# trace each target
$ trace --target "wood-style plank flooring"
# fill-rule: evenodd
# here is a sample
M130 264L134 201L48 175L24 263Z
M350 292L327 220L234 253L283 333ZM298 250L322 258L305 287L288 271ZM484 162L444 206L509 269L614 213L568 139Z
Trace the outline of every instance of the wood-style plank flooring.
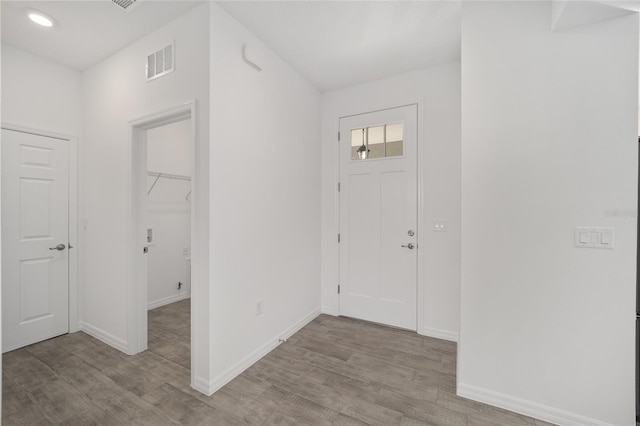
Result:
M17 425L367 425L498 426L542 426L546 423L455 396L456 344L361 321L322 315L212 396L208 397L190 389L189 301L185 300L149 311L149 350L134 356L128 356L81 332L66 335L8 353L3 356L2 425Z

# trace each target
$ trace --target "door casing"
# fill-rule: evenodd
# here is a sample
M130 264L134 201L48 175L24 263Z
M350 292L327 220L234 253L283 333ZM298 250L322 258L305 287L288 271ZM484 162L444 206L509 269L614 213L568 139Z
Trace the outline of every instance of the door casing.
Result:
M65 141L69 144L69 215L68 219L69 223L69 243L73 248L68 250L69 268L68 286L69 292L69 301L68 305L69 313L69 333L75 332L80 330L80 324L82 316L81 309L79 302L80 296L80 289L78 284L79 266L81 263L82 243L78 236L79 232L78 225L78 204L79 182L78 149L77 138L74 136L29 127L21 126L3 122L0 128L8 130L41 136L52 138Z
M352 116L364 114L412 105L417 105L417 213L416 242L418 250L417 255L417 334L426 335L424 328L424 299L425 295L424 276L424 250L422 249L426 230L424 220L424 176L423 165L424 139L423 124L424 98L410 98L403 102L389 103L383 103L374 108L363 110L348 111L339 115L334 121L334 133L337 137L340 127L340 119ZM335 195L334 218L335 229L340 233L340 198L337 190L340 179L340 145L336 142L334 154L334 179L336 191ZM336 271L340 271L340 252L338 248L335 258ZM336 313L340 316L340 298L336 290L335 297L335 304L338 308Z

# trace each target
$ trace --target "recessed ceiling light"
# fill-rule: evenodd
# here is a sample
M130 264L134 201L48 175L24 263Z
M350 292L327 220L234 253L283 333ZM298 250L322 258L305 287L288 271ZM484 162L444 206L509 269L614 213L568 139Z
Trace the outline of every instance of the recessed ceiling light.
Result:
M46 27L50 27L54 26L55 22L53 18L46 14L37 10L29 9L26 11L29 18L34 22L42 26Z

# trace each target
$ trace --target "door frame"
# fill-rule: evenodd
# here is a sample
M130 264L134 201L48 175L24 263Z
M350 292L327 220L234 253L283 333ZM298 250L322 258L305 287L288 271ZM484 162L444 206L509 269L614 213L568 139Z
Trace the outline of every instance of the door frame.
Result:
M424 143L423 122L424 98L418 97L407 99L401 102L387 103L380 104L373 108L361 108L367 111L350 111L346 113L341 113L334 122L336 136L340 130L340 119L408 106L415 105L417 116L417 144L416 149L417 161L416 165L417 177L417 221L416 225L417 263L416 301L417 307L416 330L417 334L425 334L424 327L424 299L425 295L424 274L424 250L420 250L423 245L425 228L424 223L424 179L423 162ZM340 141L337 142L334 153L334 183L335 193L334 220L335 228L340 234L340 193L337 189L340 181ZM336 252L335 262L339 282L340 260L340 243ZM340 295L336 293L337 315L341 315Z
M2 122L0 126L3 129L40 136L56 139L68 142L69 146L69 173L68 194L69 198L68 203L68 230L69 234L67 243L74 248L68 250L69 267L68 284L68 332L72 333L80 330L80 324L82 316L81 307L79 302L81 294L81 290L78 282L79 272L79 265L81 265L82 242L78 237L79 233L78 224L78 185L81 180L79 177L78 148L77 137L65 134Z
M147 130L189 119L191 120L190 152L192 171L192 193L190 200L192 264L201 265L197 261L199 254L197 248L199 244L193 244L201 226L196 222L194 205L197 195L199 168L196 159L197 124L196 119L196 100L190 100L166 109L137 118L129 122L130 174L130 197L129 234L131 238L128 247L128 257L129 261L127 289L127 353L131 355L147 350L148 340L148 326L147 322L148 302L147 262L143 250L146 232L147 182L147 170L146 166L147 152ZM192 274L192 289L203 284L196 280L199 274ZM192 309L190 321L193 341L193 320L195 316ZM193 376L194 345L191 349L192 371Z

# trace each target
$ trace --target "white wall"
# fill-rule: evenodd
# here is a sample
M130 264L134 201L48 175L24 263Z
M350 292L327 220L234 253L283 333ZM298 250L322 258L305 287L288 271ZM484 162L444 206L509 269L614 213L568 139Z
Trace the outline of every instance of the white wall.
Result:
M129 121L176 105L189 100L196 100L196 150L194 154L198 162L194 195L196 219L201 226L194 242L192 256L194 271L204 269L204 274L196 277L203 285L200 289L193 288L192 314L201 320L192 329L192 347L195 357L191 371L197 375L193 380L207 381L208 375L208 294L206 261L198 270L197 263L208 257L208 210L209 82L209 4L205 3L88 70L83 75L84 114L83 121L85 131L83 213L87 227L83 234L85 246L84 279L84 329L94 335L123 350L128 348L127 327L127 291L130 263L129 254L131 202L128 196L131 186L131 148L129 140ZM147 83L144 76L145 55L175 40L177 71Z
M191 120L183 120L174 123L151 129L147 131L148 152L147 165L148 170L152 172L157 172L188 176L192 176L191 151L190 142L191 136Z
M188 263L191 241L190 205L186 198L191 188L190 181L166 178L159 178L148 198L148 226L153 229L153 243L148 246L148 283L147 298L148 308L152 309L181 300L188 297ZM156 178L149 175L146 186L150 189ZM182 289L178 288L179 281L183 284Z
M188 297L188 264L191 242L190 202L187 198L191 190L191 181L167 177L147 176L147 188L151 190L148 196L148 205L147 223L153 230L153 244L149 246L148 259L148 286L147 297L149 310ZM147 167L149 171L191 177L191 120L184 120L147 131ZM177 288L179 281L183 284L182 289Z
M319 92L221 8L214 4L212 8L212 63L211 228L211 376L209 392L217 389L279 343L277 338L285 336L318 314L320 305L320 195ZM251 59L263 68L258 72L243 62L240 49L246 42ZM256 303L262 299L263 313L256 317Z
M337 146L338 117L402 105L421 100L423 109L419 124L422 134L418 147L425 175L422 181L423 217L422 243L419 254L425 264L422 282L424 289L424 298L418 302L424 309L423 322L417 326L420 333L457 341L459 327L460 239L460 61L411 72L356 86L324 93L322 97L322 311L336 316L339 312L339 298L337 291L339 277L337 236L338 232L338 215L336 177L338 173ZM433 219L447 220L447 232L432 232Z
M634 425L634 340L636 217L607 215L607 210L637 209L638 17L628 16L557 33L550 33L551 5L547 2L465 2L463 6L462 75L462 310L458 368L458 394L502 406L565 425ZM615 250L574 249L574 226L603 226L615 228Z
M14 125L79 137L81 127L80 123L81 115L80 111L81 101L81 76L79 72L33 55L29 53L6 44L2 44L2 122Z

